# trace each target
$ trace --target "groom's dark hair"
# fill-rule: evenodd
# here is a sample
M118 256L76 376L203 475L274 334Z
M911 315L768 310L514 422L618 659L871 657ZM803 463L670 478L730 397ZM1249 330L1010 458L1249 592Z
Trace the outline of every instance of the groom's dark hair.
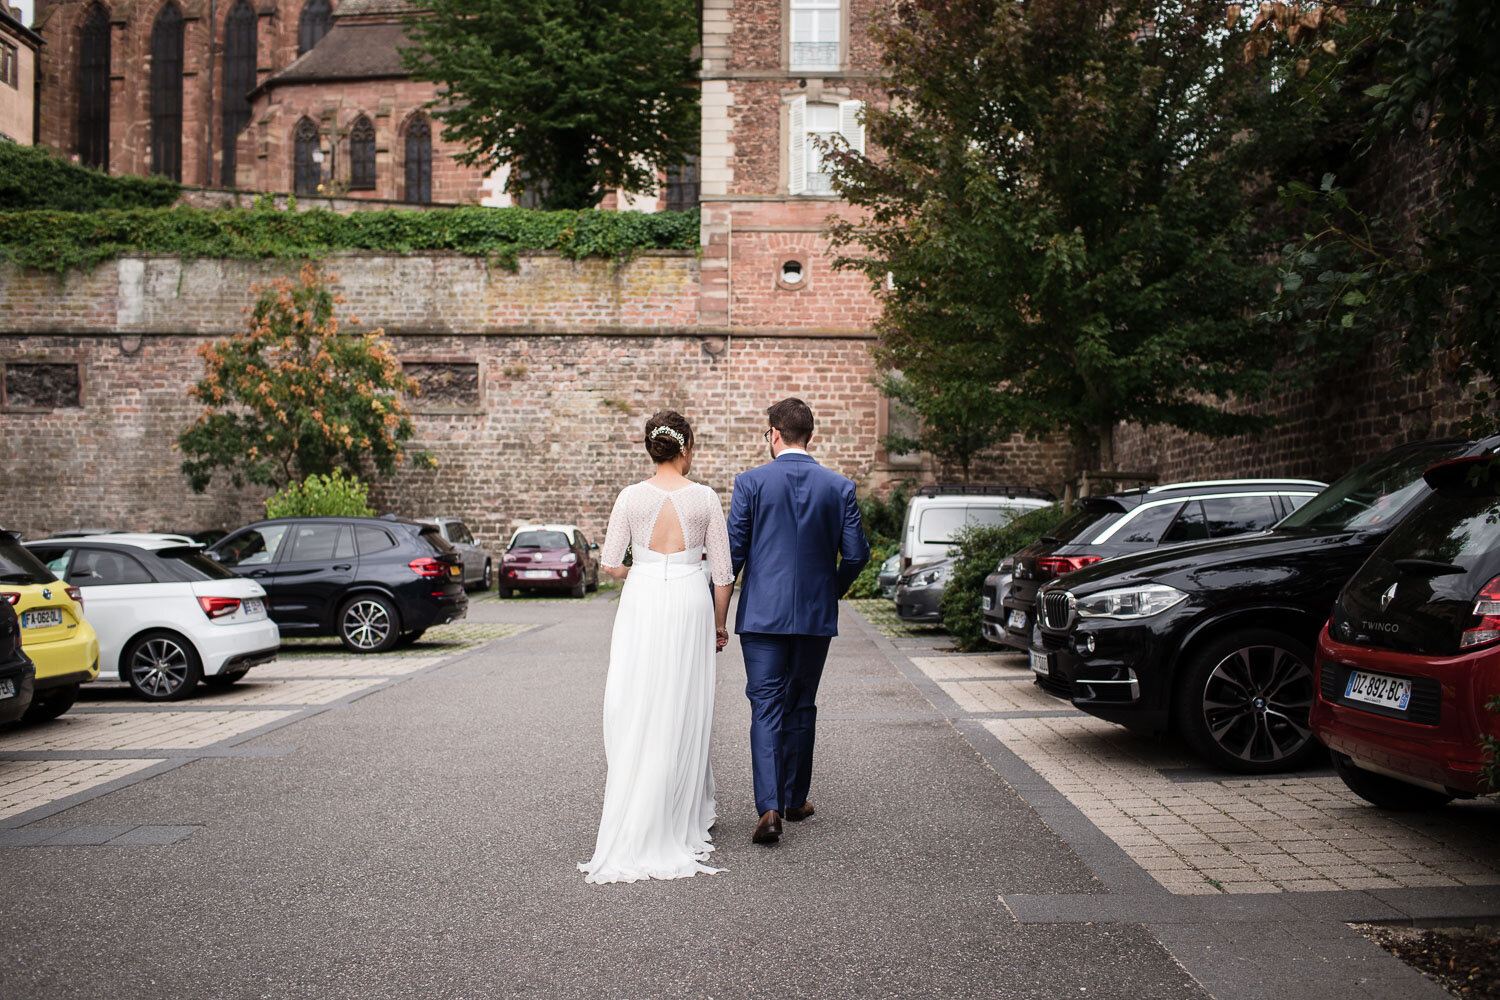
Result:
M779 401L768 408L769 425L781 433L782 440L792 446L805 446L808 442L815 427L812 412L806 403L800 399L793 397Z

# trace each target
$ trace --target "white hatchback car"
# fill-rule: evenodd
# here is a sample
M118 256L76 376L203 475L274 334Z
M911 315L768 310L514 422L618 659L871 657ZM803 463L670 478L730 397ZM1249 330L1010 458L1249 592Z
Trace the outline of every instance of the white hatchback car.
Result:
M80 537L58 537L25 543L59 578L82 592L85 618L98 634L100 646L100 680L123 680L146 701L170 701L188 696L200 679L217 686L233 683L255 666L275 659L280 647L280 631L267 614L265 592L259 583L234 573L203 555L199 545L174 535L113 533Z

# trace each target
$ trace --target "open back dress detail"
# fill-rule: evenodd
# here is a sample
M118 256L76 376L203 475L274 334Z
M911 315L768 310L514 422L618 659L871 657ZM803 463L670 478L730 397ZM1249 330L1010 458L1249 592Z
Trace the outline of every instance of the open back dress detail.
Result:
M616 612L604 698L603 733L608 772L601 818L592 859L578 866L591 883L630 882L648 878L671 879L721 871L704 863L713 849L709 830L716 816L715 791L709 753L716 683L713 600L700 566L707 551L713 583L727 586L733 579L723 508L715 491L698 483L669 492L644 481L624 488L614 506L601 555L602 566L622 566L628 545L634 557ZM685 545L682 551L662 554L649 548L658 519L668 507L679 523Z

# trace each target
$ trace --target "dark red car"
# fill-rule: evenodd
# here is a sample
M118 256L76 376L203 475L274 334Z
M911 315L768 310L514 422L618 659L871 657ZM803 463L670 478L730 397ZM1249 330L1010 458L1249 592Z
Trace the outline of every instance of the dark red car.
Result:
M509 598L514 590L539 590L566 591L575 597L583 597L587 592L597 590L599 581L598 543L591 543L576 525L529 525L516 532L503 556L498 585L499 598Z
M1352 790L1375 805L1395 809L1423 808L1494 791L1482 776L1488 752L1483 738L1500 738L1500 715L1486 706L1500 694L1500 460L1493 455L1444 462L1429 469L1424 477L1436 491L1393 531L1344 588L1318 644L1317 659L1320 684L1309 719L1314 732L1331 750L1338 773Z

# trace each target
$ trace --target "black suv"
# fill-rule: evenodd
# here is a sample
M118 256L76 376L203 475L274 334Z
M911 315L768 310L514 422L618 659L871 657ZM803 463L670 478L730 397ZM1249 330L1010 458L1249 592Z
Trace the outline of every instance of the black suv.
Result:
M1036 592L1043 583L1110 557L1183 542L1229 537L1267 529L1317 494L1328 484L1313 480L1240 479L1167 484L1078 500L1078 511L1038 541L1018 551L984 581L983 633L990 641L1024 651L1030 648Z
M1348 473L1269 531L1241 538L1183 544L1117 558L1080 570L1041 588L1030 658L1039 685L1093 715L1128 726L1157 731L1176 729L1200 755L1217 766L1247 774L1296 768L1320 750L1307 722L1315 685L1312 648L1342 586L1392 528L1431 492L1421 474L1439 461L1494 451L1499 436L1478 441L1446 440L1403 445Z
M258 522L231 533L205 551L225 566L260 583L267 593L268 612L285 637L337 635L349 650L361 653L383 652L400 643L414 642L427 628L463 618L467 611L460 556L433 525L393 518L323 517L277 519Z
M22 633L16 613L7 601L0 599L0 723L14 722L22 717L30 705L33 697L35 671L33 663L22 648Z

